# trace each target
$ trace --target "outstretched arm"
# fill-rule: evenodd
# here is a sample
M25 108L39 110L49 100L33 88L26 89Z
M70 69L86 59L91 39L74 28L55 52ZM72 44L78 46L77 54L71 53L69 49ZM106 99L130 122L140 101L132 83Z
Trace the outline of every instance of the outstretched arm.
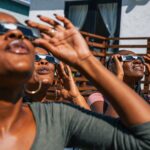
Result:
M50 24L55 28L56 32L49 32L53 29L51 27L47 28L49 30L43 30L43 24L42 26L33 22L29 21L27 25L33 26L39 28L42 32L42 30L46 33L51 37L49 41L47 41L43 39L39 39L35 41L38 45L39 42L41 44L57 57L63 61L75 67L81 71L90 80L92 80L96 87L107 96L113 106L117 112L124 123L128 126L140 124L150 121L150 106L139 96L131 89L122 82L119 80L110 72L91 54L85 41L79 32L72 24L69 20L61 16L56 16L56 19L64 23L65 27L62 27L62 26L51 19L46 17L40 16L41 20ZM139 116L137 117L134 116Z

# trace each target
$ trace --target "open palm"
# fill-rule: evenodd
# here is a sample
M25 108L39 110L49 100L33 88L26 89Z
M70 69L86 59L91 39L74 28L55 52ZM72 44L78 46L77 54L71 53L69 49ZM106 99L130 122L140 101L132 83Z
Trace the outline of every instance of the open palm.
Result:
M44 35L49 36L49 39L47 40L44 38L35 40L35 43L41 45L47 49L55 56L61 60L72 65L76 65L80 63L81 63L81 61L85 59L92 54L90 52L86 43L84 39L77 29L75 28L69 20L64 17L60 16L56 16L56 19L63 23L65 27L62 26L57 22L49 18L42 16L38 17L44 22L45 22L51 25L51 26L44 25L40 24L30 21L28 21L28 25L32 27L38 28L40 31L44 33ZM51 31L54 30L55 28L55 32L52 33Z

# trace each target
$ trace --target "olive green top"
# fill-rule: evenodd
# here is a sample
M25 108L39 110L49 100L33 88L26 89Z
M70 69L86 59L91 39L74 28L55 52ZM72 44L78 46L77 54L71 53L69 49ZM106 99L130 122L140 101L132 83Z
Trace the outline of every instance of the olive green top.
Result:
M150 122L140 125L135 126L130 128L126 128L119 119L115 119L97 114L91 112L79 107L68 104L60 103L55 103L46 103L45 104L39 103L33 103L29 104L34 116L36 122L37 130L36 136L34 142L32 146L32 150L62 150L70 143L75 146L78 147L86 146L90 148L94 146L99 150L150 150Z

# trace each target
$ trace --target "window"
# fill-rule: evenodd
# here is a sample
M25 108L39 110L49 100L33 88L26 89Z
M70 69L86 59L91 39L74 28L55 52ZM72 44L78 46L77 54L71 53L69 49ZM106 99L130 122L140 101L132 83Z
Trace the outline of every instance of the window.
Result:
M65 4L65 13L66 17L68 17L78 29L83 31L88 32L95 34L104 36L109 37L118 37L119 35L120 30L120 26L121 6L121 0L93 0L95 1L90 0L82 1L84 0L80 1L67 1Z

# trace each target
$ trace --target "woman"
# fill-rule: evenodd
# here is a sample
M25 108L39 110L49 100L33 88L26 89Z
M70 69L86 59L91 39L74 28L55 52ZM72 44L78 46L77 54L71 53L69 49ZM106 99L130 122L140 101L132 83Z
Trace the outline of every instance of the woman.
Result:
M44 49L40 47L35 47L35 59L34 68L35 66L34 72L31 79L30 79L28 83L25 87L25 95L24 99L27 101L43 101L43 102L47 100L47 92L51 85L52 87L54 80L55 65L55 61L53 56L48 55L48 52Z
M31 76L33 70L34 56L33 47L29 40L23 37L23 32L17 29L13 30L4 30L0 37L0 80L1 84L0 97L0 137L1 149L13 149L18 150L23 149L44 150L53 149L61 150L65 146L71 142L78 146L86 145L90 147L94 145L98 148L105 149L140 149L148 150L150 147L150 106L140 97L133 91L121 82L113 75L108 71L103 66L90 52L86 43L80 34L68 19L56 15L56 18L65 24L65 27L55 24L53 20L41 16L40 19L53 25L57 31L52 30L50 26L46 32L47 26L34 23L30 21L27 23L42 30L51 36L51 40L47 41L43 39L39 39L34 42L37 44L41 44L54 54L53 55L77 68L85 75L94 82L96 87L104 92L111 100L112 104L116 109L121 118L121 121L100 115L97 115L85 110L74 106L70 106L62 103L51 103L47 104L35 103L29 104L24 106L22 102L21 94L23 90L23 86ZM16 26L17 20L11 16L0 12L0 21L7 23L12 23ZM129 95L123 95L126 91ZM134 117L136 115L139 117Z
M60 63L56 70L56 65L57 61L48 51L41 47L35 47L35 57L34 68L35 66L34 72L31 79L29 81L25 86L25 92L24 101L29 102L29 101L32 102L46 102L50 101L69 102L80 106L85 108L86 109L90 110L90 108L86 102L84 98L80 93L76 85L72 76L71 70L70 70L69 66L65 65L62 63ZM55 89L55 97L53 96L51 96L50 100L47 97L47 93L50 87L55 87L54 82L54 75L57 69L57 79L59 75L62 79L59 81L62 87L58 89Z
M114 73L115 73L118 78L119 79L125 82L128 86L134 90L147 101L148 101L148 97L146 96L142 93L141 88L140 82L141 80L144 76L144 68L145 62L143 57L139 56L137 56L137 54L131 51L127 50L121 50L116 54L112 56L108 62L108 66L109 70L110 70ZM107 108L106 114L111 116L116 117L118 116L115 112L111 105L109 105L108 110Z
M109 62L108 67L111 70L116 74L119 79L123 81L133 89L136 90L137 85L139 88L139 83L142 78L143 78L144 74L144 59L142 57L138 56L137 55L137 54L131 51L127 50L122 50L118 52L118 54L113 55ZM140 92L138 88L139 95L140 93L141 95L141 90Z

